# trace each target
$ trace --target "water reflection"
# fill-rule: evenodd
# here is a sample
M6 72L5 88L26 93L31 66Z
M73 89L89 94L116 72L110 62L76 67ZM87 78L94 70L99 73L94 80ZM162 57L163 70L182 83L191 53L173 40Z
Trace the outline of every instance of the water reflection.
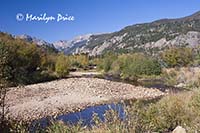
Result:
M98 116L98 117L102 122L105 121L105 117L104 117L106 112L110 110L116 111L118 113L119 119L124 120L125 120L126 116L126 114L124 108L124 104L122 103L116 103L118 104L113 103L111 104L99 105L97 106L89 107L79 112L76 112L63 115L58 116L55 118L53 119L56 121L62 121L67 124L74 125L80 123L80 120L83 127L84 126L90 127L95 124L94 123L93 118L94 114ZM48 126L52 120L52 117L48 117L50 118L43 118L39 120L33 121L30 128L30 132L34 132L37 128L44 128Z

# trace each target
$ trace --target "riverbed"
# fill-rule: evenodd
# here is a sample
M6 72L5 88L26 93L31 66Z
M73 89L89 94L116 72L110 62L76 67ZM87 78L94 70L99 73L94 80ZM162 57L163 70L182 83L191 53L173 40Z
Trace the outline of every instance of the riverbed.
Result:
M58 80L42 83L24 86L18 87L9 88L6 99L6 104L9 110L8 116L11 118L16 120L31 121L52 116L56 116L60 115L74 112L82 110L88 107L91 107L96 105L100 105L108 103L118 102L123 100L134 99L152 99L163 96L167 94L155 88L146 88L141 86L137 86L126 83L118 82L102 79L97 78L93 78L87 77L89 78L70 78Z

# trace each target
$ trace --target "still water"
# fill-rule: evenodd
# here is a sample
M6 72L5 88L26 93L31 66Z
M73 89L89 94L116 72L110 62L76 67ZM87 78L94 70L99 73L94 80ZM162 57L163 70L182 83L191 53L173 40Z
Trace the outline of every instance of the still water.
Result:
M70 113L58 116L57 117L53 119L55 121L62 121L67 124L74 125L79 124L81 121L81 125L84 126L90 127L95 124L94 123L93 118L94 114L98 116L98 117L102 122L105 121L105 117L104 116L107 111L112 110L117 112L118 114L119 119L123 120L126 118L126 114L124 108L124 103L116 103L118 104L113 103L112 104L108 104L95 106L89 107L79 112ZM44 128L48 126L52 120L52 117L48 117L50 118L43 118L39 120L33 121L30 128L30 131L34 132L38 127L40 127Z

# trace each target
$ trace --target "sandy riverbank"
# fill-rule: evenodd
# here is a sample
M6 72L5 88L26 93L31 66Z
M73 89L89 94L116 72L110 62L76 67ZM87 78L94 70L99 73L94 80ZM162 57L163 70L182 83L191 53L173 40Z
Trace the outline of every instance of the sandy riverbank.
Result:
M14 119L21 119L26 121L30 121L32 120L64 113L76 111L93 105L106 103L114 101L118 101L128 99L136 99L157 98L165 94L157 89L153 89L145 88L139 86L135 86L128 84L101 79L93 78L69 78L65 79L59 80L43 83L25 86L23 87L18 87L10 88L10 91L8 91L6 102L9 107L9 116Z

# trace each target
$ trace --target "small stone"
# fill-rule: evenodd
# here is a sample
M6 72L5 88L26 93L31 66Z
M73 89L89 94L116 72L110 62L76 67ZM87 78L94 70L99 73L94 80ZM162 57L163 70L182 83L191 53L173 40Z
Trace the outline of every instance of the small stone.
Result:
M172 133L186 133L186 130L180 126L177 126L173 131Z

